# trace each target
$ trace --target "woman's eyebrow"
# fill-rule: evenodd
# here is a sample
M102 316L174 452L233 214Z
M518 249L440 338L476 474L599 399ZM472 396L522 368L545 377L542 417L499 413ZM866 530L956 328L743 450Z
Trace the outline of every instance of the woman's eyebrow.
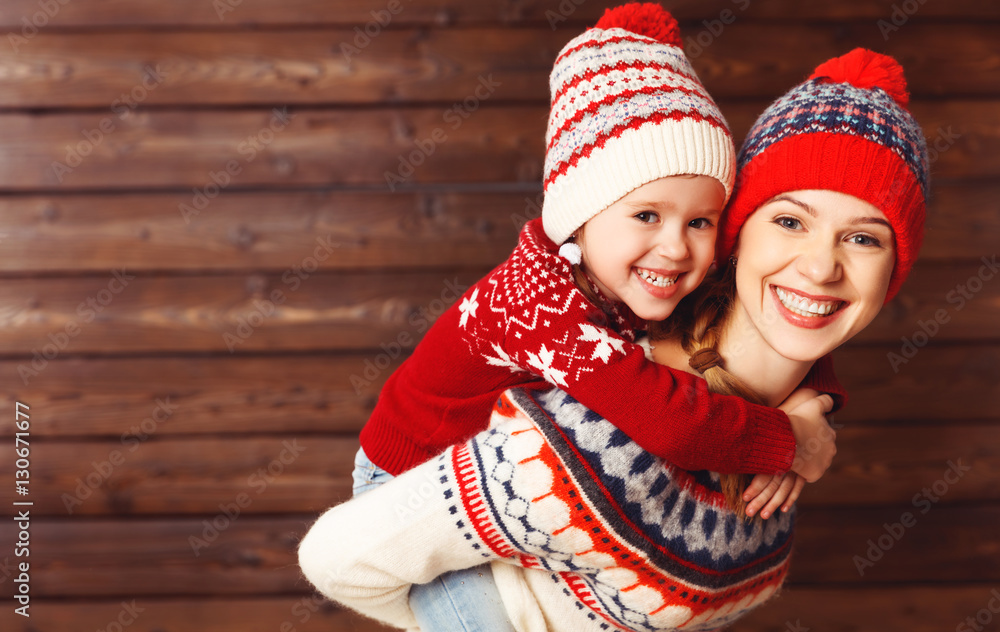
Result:
M792 197L784 195L778 195L769 202L785 201L793 204L801 208L813 217L817 217L817 213L815 209L806 203Z
M850 221L851 225L876 224L882 225L892 231L893 229L890 223L885 219L878 217L858 217Z

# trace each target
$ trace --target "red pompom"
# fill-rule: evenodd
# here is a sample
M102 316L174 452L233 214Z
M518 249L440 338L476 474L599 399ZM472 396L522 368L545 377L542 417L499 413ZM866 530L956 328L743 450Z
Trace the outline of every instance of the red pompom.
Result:
M836 83L847 83L862 88L868 89L876 87L880 88L890 95L898 104L904 107L908 106L909 96L903 70L900 64L892 57L861 48L857 48L847 54L831 59L817 67L809 79L824 78Z
M683 47L677 22L671 14L658 4L633 2L625 5L607 9L594 28L601 29L620 28L634 33L652 38L662 43L679 47Z

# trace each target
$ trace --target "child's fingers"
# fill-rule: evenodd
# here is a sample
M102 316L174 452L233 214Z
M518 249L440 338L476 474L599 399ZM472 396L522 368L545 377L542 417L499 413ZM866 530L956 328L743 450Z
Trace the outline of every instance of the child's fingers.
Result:
M751 517L767 503L779 489L781 481L785 475L772 475L763 488L748 504L746 510L746 515Z
M781 507L792 490L795 483L795 478L791 475L785 475L782 479L778 488L761 511L761 517L766 520L776 511Z
M763 491L771 481L773 475L761 474L756 474L746 489L743 495L743 499L745 502L749 502Z
M795 475L795 483L792 490L782 507L782 511L786 512L790 510L792 506L797 500L806 482L801 476Z

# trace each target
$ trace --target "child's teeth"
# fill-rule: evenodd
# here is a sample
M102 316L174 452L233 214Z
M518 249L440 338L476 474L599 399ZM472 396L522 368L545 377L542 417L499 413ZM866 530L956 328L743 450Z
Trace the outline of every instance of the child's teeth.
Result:
M639 270L639 275L649 283L658 287L666 287L675 283L677 279L677 276L671 277L662 277L646 270Z

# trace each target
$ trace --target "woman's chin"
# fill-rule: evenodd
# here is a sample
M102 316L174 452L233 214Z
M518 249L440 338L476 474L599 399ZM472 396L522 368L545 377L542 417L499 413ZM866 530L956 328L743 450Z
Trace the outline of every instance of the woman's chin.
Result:
M824 343L817 343L817 341L802 340L796 341L785 339L779 343L770 345L781 356L789 360L797 362L815 362L841 345L840 344Z

